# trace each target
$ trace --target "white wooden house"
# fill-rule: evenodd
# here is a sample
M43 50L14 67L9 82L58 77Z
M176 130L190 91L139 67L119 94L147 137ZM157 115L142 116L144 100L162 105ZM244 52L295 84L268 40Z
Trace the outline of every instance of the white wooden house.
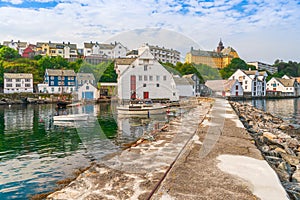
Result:
M243 87L244 95L255 97L267 96L266 95L266 77L269 75L264 71L260 72L256 70L243 70L239 69L228 79L231 80L238 80L242 86Z
M188 79L183 77L177 76L173 76L174 82L175 80L176 87L177 91L178 89L179 97L188 97L195 96L194 84L193 80L192 82Z
M28 73L4 73L4 93L23 93L21 92L29 93L33 93L33 75Z
M138 49L138 57L132 58L122 58L116 59L115 64L115 68L118 75L118 95L119 99L127 100L136 98L145 99L151 98L152 99L168 99L173 101L177 101L179 99L179 95L177 91L175 82L171 73L168 72L154 57L150 52L149 46L143 46Z
M298 87L299 89L298 82L293 78L287 79L286 77L284 78L276 78L274 77L268 81L267 84L267 92L273 95L288 96L297 96L298 94Z
M99 90L92 84L88 82L85 83L79 87L77 92L78 98L79 101L92 100L97 100L99 97Z
M239 81L235 80L207 80L205 84L216 96L229 97L243 97L243 90L242 86Z

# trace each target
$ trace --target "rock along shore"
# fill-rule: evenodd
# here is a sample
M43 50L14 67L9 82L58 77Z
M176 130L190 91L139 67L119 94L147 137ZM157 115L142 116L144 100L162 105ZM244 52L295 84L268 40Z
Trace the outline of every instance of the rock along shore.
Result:
M229 199L233 200L250 199L288 199L287 195L275 173L263 158L260 152L256 147L251 136L247 132L227 100L221 99L199 99L186 104L190 107L189 111L172 120L158 131L152 133L133 144L127 149L100 161L83 173L66 187L48 196L47 200L54 199L90 199L164 199Z
M299 136L297 132L299 133L299 129L297 130L294 126L289 124L281 119L247 104L243 104L236 102L230 102L242 122L255 141L255 143L258 148L271 167L276 171L284 187L292 199L300 199L300 160L300 149Z

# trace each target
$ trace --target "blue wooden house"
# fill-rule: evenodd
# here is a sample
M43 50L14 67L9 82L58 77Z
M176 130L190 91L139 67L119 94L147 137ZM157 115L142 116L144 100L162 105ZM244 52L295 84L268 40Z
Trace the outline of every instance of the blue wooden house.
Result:
M76 73L72 70L49 69L48 69L47 68L45 74L44 79L44 83L42 84L38 84L38 89L40 93L50 93L54 94L54 93L58 94L63 93L71 93L75 91L76 87Z

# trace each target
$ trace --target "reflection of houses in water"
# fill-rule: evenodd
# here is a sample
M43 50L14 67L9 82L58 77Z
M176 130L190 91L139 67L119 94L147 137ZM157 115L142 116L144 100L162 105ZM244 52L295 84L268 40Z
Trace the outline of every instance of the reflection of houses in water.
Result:
M138 138L144 134L146 134L150 132L156 128L159 128L159 124L164 124L165 121L166 123L166 116L164 115L152 115L151 118L146 118L145 116L133 117L118 117L117 121L118 125L118 139L126 138L126 140L133 140Z
M4 108L4 122L5 130L10 130L14 129L23 130L31 129L33 128L34 118L34 110L32 109L25 108L21 106L17 105L19 106L15 106Z

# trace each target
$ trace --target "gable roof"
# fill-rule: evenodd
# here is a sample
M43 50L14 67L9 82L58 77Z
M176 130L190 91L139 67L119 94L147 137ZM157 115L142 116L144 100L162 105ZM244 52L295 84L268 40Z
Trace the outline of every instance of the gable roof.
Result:
M46 69L46 74L47 72L48 76L76 76L76 72L75 74L74 70L69 70L53 69Z
M188 80L189 79L183 78L185 77L173 76L173 78L175 82L176 85L194 85L194 83L191 84Z
M133 63L137 58L116 58L115 61L116 64L119 65L129 65Z
M235 80L207 80L205 84L208 87L213 91L230 91L233 85L237 82L238 82L238 81L234 79Z
M77 44L72 44L68 42L69 43L60 43L44 42L37 42L37 45L36 46L40 48L44 45L49 45L50 48L58 49L62 49L67 46L68 47L70 47L70 49L77 49Z
M279 82L285 87L293 87L296 80L294 79L288 79L278 78L274 78Z
M256 75L257 70L240 70L243 71L246 75L250 76L248 75ZM261 71L259 72L258 73L259 76L264 76L266 72L267 71Z
M33 77L33 75L29 73L4 73L4 78L17 79L15 78L24 79L32 79Z
M77 80L95 80L95 78L93 73L77 73Z

